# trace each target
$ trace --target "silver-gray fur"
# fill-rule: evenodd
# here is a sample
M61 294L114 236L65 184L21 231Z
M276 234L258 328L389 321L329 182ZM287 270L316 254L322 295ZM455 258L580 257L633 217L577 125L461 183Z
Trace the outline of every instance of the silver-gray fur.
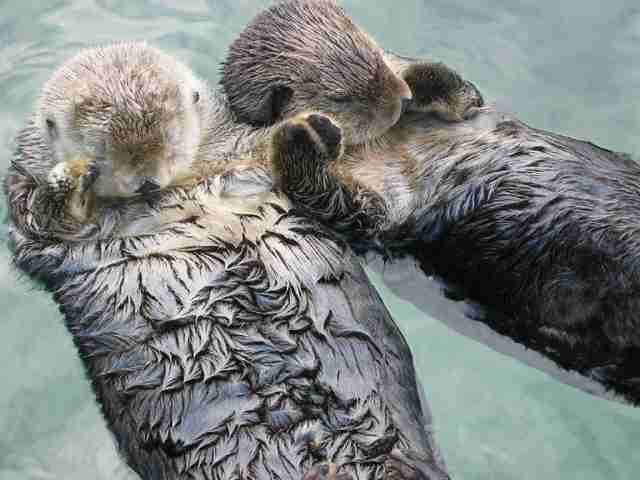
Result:
M145 480L201 479L299 479L323 477L318 465L327 460L339 466L340 479L447 479L446 469L426 423L417 389L411 354L403 338L350 249L320 225L296 214L286 198L274 191L267 171L250 165L186 186L171 187L148 195L102 202L97 218L75 236L59 238L47 231L47 216L53 214L47 201L46 175L52 154L40 125L32 121L18 136L18 148L4 185L9 211L9 231L16 267L47 287L62 311L108 423L128 464ZM199 104L208 107L206 141L201 145L220 169L250 155L270 132L236 125L223 96L203 90Z

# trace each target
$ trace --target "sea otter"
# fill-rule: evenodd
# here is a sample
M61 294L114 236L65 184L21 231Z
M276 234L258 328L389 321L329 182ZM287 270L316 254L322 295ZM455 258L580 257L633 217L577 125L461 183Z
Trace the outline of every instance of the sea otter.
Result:
M295 117L270 130L234 125L225 103L180 63L156 49L135 42L88 50L71 59L47 84L27 127L18 136L16 154L5 183L9 216L9 233L16 266L52 292L76 345L107 422L127 463L143 479L211 478L302 479L449 479L425 418L408 346L348 246L314 221L296 215L285 196L275 191L269 174L255 159L284 149L291 155L313 148L329 152L343 149L338 128L328 118L312 116ZM255 145L251 153L240 154L225 145ZM302 125L310 135L303 138L296 133Z
M359 251L376 250L391 256L414 255L428 274L437 274L457 286L457 294L484 304L489 312L481 319L500 332L548 356L564 368L576 370L595 379L633 403L640 403L640 274L636 267L636 218L640 212L640 166L630 158L581 141L534 129L490 107L482 108L479 94L463 122L443 121L441 112L422 108L423 112L407 111L387 133L369 142L354 143L347 141L344 152L307 151L303 156L274 155L274 173L281 187L298 206L350 240ZM304 71L304 55L293 56L301 65L279 70L277 55L266 56L257 43L255 49L242 48L242 59L232 53L225 65L224 75L240 71L240 66L251 65L261 75L251 76L246 99L261 81L287 85L295 99L297 88L306 91L325 88L321 77L305 76L303 82L289 72ZM282 19L297 31L331 36L337 33L330 23L299 15ZM240 45L272 26L275 20L263 14L248 29ZM320 72L344 69L352 58L346 57L339 63L332 58L314 68ZM389 66L396 58L396 72L425 62L387 54ZM244 109L246 103L239 85L230 100L232 108ZM287 43L288 37L280 39L282 51L297 51L300 41ZM335 113L312 104L320 112L334 118ZM292 113L306 109L303 101L295 104ZM262 84L259 89L267 92L270 85ZM414 90L412 102L421 97Z
M411 90L410 101L405 101L402 111L430 113L447 121L457 122L471 115L485 102L477 88L443 63L407 58L382 50L369 35L356 25L333 0L288 0L277 4L258 14L232 43L222 69L221 84L231 109L241 122L266 128L283 120L312 111L328 116L340 125L342 141L348 150L373 148L399 117L401 111L397 108L390 110L384 96L398 82L386 79L401 77ZM331 209L320 212L327 199L322 198L312 206L313 213L343 232L350 232L351 239L367 236L378 229L381 219L378 213L385 209L378 196L374 195L351 172L336 164L341 182L333 182L333 176L323 176L324 185L313 175L295 175L297 169L306 168L307 162L283 165L278 154L272 156L269 162L281 187L294 198L303 193L306 201L296 202L309 207L308 200L322 197L323 192L334 192L345 188L351 193L336 196L345 203L331 202ZM372 171L379 184L385 181L386 171ZM291 185L292 177L311 180L304 184Z
M640 214L640 166L629 157L586 142L531 128L514 118L486 107L472 120L454 124L423 114L408 114L373 146L347 149L342 156L329 156L321 151L311 151L293 164L286 155L278 155L280 180L286 193L308 214L323 220L352 240L359 251L375 250L391 257L414 255L426 273L440 276L452 285L450 294L478 302L486 307L480 319L498 331L554 360L560 366L587 375L633 404L640 404L640 356L640 274L636 267L636 214ZM369 219L369 229L363 232L360 213ZM358 190L350 188L356 178Z
M355 24L333 0L288 0L280 2L258 14L232 43L222 69L221 85L238 120L252 125L267 126L304 112L317 111L329 116L341 126L345 144L362 144L377 138L395 124L403 111L432 112L447 120L460 121L475 107L484 103L476 87L461 78L459 74L442 63L414 60L383 51L368 34Z

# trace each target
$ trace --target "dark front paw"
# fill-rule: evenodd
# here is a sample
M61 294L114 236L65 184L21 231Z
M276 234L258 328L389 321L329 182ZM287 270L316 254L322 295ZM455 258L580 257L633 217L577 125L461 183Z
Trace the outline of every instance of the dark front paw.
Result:
M276 155L297 161L333 161L342 155L342 129L327 116L316 113L308 113L299 115L283 123L276 135L274 146Z
M480 107L484 104L484 100L478 89L471 83L465 80L455 71L442 63L435 63L424 61L416 61L408 66L403 73L404 79L412 90L413 100L409 110L434 113L444 119L451 121L460 121L471 116Z
M79 187L82 192L83 193L87 192L93 185L97 179L100 173L98 166L94 162L90 162L86 165L84 173L81 176L79 180Z

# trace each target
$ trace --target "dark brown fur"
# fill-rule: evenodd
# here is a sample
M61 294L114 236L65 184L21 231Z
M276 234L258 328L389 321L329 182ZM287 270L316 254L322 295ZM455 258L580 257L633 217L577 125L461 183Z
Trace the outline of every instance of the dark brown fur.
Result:
M223 68L221 83L232 109L240 121L255 125L271 125L280 120L308 111L318 111L329 116L342 126L345 145L368 142L386 132L398 119L402 111L408 108L436 112L450 120L461 120L468 108L482 102L478 92L445 65L426 62L408 62L403 58L383 51L369 35L352 22L342 9L332 0L290 0L275 5L258 15L232 44Z

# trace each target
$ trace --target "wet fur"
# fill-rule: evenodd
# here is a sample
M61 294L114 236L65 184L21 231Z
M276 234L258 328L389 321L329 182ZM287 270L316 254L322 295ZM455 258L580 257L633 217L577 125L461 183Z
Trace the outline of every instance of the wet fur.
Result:
M404 100L411 100L410 87L388 67L382 56L382 51L368 34L354 24L341 8L332 0L289 0L270 7L254 18L231 45L222 69L221 84L232 108L240 121L257 126L266 126L306 111L316 110L331 114L344 128L346 141L356 143L378 136L395 123L401 114Z
M555 360L560 366L589 375L634 403L640 403L640 273L637 259L639 250L637 221L640 216L640 166L630 158L585 142L531 128L513 118L486 107L475 119L453 125L425 115L407 115L375 145L362 149L348 149L341 158L328 159L307 154L305 167L299 166L287 192L308 212L343 230L359 250L375 249L391 256L411 254L418 258L427 274L437 274L456 286L459 299L467 296L489 307L490 313L481 319L498 331ZM374 227L364 231L349 224L349 219L358 217L344 205L365 212L375 205L376 219ZM340 180L345 174L357 179L360 190L353 192ZM322 185L333 187L334 196L319 190ZM307 185L316 185L315 190L304 190Z
M435 113L448 120L457 121L462 120L469 108L482 104L482 97L474 86L463 80L457 73L441 63L409 59L383 51L367 33L357 26L333 0L289 0L276 4L253 19L232 44L222 70L221 84L232 109L240 121L253 125L267 126L305 112L316 111L329 116L342 126L345 145L365 143L380 136L396 123L402 112L409 110Z
M61 232L50 227L61 205L52 201L46 180L53 155L41 126L32 120L18 137L16 154L5 183L9 216L9 233L16 266L50 290L64 315L108 423L128 464L144 479L224 479L247 478L300 480L306 473L314 477L321 462L334 462L340 473L354 479L403 478L447 479L446 469L427 426L417 390L411 355L404 340L350 249L321 226L296 214L284 196L274 192L267 171L255 166L264 161L269 130L236 125L223 97L213 92L201 92L209 121L203 145L211 162L194 162L190 181L147 196L102 200L91 221L71 224ZM229 170L215 177L217 169Z
M247 170L211 179L195 187L171 189L144 201L115 207L110 218L120 219L103 237L90 242L46 242L29 239L13 225L10 231L17 266L51 290L66 320L108 422L129 465L144 479L223 478L300 479L314 464L331 459L354 479L381 478L385 471L397 468L389 455L394 449L419 450L424 464L437 473L424 478L448 478L428 431L420 405L409 348L350 250L315 223L293 214L286 198L271 192L271 182L263 171Z

